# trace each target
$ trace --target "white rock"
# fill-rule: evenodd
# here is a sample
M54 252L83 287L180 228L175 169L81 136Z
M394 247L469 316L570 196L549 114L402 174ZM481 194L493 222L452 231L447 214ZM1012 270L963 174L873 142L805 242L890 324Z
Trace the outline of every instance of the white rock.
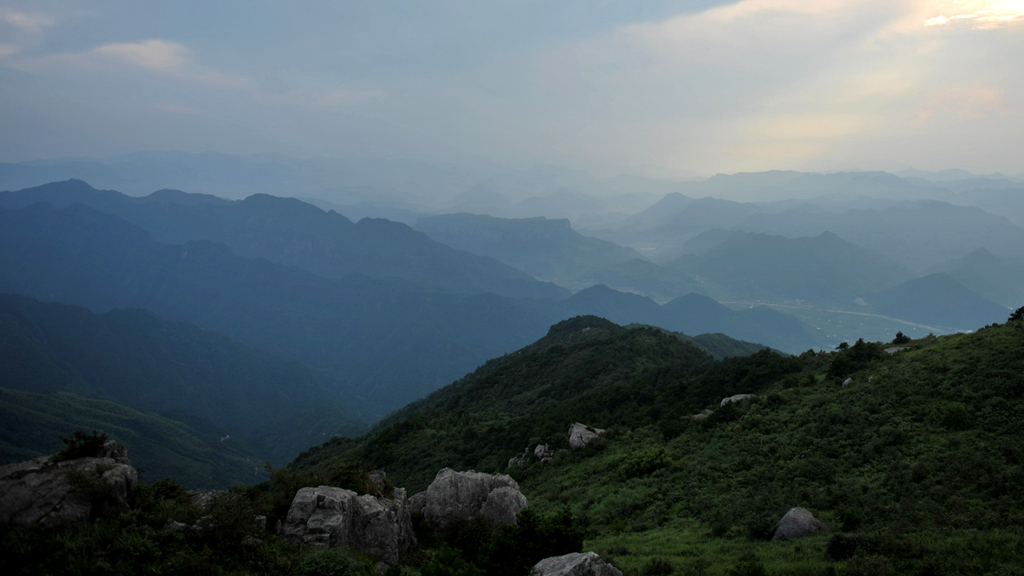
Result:
M573 423L569 430L569 443L571 448L584 448L588 443L599 435L605 431L603 430L589 427L581 423Z
M719 406L723 407L730 403L734 403L750 399L757 397L752 394L738 394L727 398L722 399Z
M597 553L591 551L584 553L573 553L561 556L544 559L537 563L533 568L533 573L539 576L622 576L622 572L613 566L603 561Z

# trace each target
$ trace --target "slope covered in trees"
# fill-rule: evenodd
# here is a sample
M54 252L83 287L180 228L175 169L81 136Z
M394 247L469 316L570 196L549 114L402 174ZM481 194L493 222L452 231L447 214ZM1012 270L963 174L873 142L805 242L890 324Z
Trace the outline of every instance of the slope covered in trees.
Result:
M133 464L143 470L143 480L152 481L169 477L191 488L223 488L234 484L258 481L266 476L263 466L267 456L255 452L239 439L226 434L224 429L200 418L160 414L108 400L86 397L66 392L34 393L0 387L0 464L8 464L54 453L61 447L60 436L70 436L77 430L103 430L110 438L130 447Z
M306 453L291 465L297 470L310 470L344 461L385 466L398 484L421 489L438 465L508 472L519 481L532 506L545 511L567 505L589 534L583 548L594 549L631 574L707 573L982 574L1015 572L1024 543L1021 445L1024 439L1017 416L1024 405L1024 323L1018 319L971 333L913 340L891 355L884 344L860 341L842 351L787 358L765 351L747 357L716 362L695 352L685 359L658 351L655 333L642 329L616 330L604 324L555 326L552 339L500 360L401 413L361 440L335 440ZM805 506L832 528L833 533L793 542L768 542L776 521L793 506ZM632 350L579 379L595 385L576 387L558 375L592 352L621 346ZM574 420L608 430L584 450L568 450L567 427ZM548 464L531 457L523 468L506 461L539 444L562 450ZM753 399L721 406L720 400L737 393L755 393Z

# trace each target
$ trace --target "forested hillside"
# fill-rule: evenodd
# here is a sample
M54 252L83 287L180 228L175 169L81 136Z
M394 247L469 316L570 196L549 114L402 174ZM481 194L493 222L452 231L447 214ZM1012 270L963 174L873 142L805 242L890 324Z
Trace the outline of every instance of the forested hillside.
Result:
M839 351L786 358L768 351L717 362L692 347L676 346L647 328L620 329L600 320L577 319L556 325L546 339L490 364L409 408L361 440L335 440L304 454L291 465L295 470L314 469L345 461L385 467L396 483L419 491L439 466L508 472L518 479L533 508L546 511L568 506L590 534L584 546L612 559L629 574L678 573L824 573L836 569L848 574L938 573L1015 573L1023 547L1022 446L1024 436L1017 416L1024 407L1024 322L1018 320L964 334L911 341L898 346L860 341ZM790 507L808 507L836 533L795 543L766 542L775 524ZM607 431L584 450L568 450L567 429L576 420ZM538 443L558 450L547 464L530 456ZM753 399L721 405L720 400L739 393L755 394ZM508 459L525 453L525 466L509 466Z

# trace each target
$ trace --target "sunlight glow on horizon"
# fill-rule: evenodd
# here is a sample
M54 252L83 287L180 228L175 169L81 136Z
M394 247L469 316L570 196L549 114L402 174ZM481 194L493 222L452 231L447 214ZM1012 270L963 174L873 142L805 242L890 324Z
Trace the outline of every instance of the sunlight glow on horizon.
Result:
M962 21L970 22L977 28L992 28L1015 22L1024 22L1024 0L973 0L969 1L953 1L955 13L950 15L939 15L926 20L923 26L939 26Z

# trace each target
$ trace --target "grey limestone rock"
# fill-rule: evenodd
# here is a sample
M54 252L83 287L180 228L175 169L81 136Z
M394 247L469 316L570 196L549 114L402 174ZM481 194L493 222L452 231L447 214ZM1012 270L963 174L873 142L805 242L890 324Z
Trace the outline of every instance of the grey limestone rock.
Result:
M189 490L187 493L190 503L201 510L205 511L209 511L215 500L220 497L229 493L225 491L213 490Z
M495 475L471 471L459 472L446 468L439 471L424 494L423 514L426 521L433 529L444 532L459 518L469 519L480 516L499 524L514 524L520 511L527 507L527 500L520 491L517 483L509 475Z
M845 387L846 387L853 383L853 378L848 378L842 382L842 386Z
M549 461L553 457L555 452L553 448L549 445L545 444L538 444L535 448L534 453L535 457L543 461L546 459Z
M281 530L282 536L289 542L296 545L302 544L323 547L346 547L353 546L378 557L391 567L398 564L399 555L415 548L417 543L413 530L408 503L404 489L396 488L392 498L385 498L368 495L359 495L351 491L329 486L304 487L296 493Z
M779 522L776 526L772 538L773 542L775 540L798 538L824 532L830 532L828 526L816 519L810 511L801 507L796 507L789 510Z
M138 475L127 456L127 448L115 442L107 442L98 456L55 462L48 456L37 458L29 461L0 467L0 526L25 526L35 524L65 524L130 510L138 483Z
M426 492L424 491L416 494L409 498L409 507L410 513L422 513L426 504Z
M540 561L533 568L533 572L539 576L622 576L622 572L613 566L602 560L599 555L594 552L573 553L562 556L548 558Z
M727 404L734 403L750 399L755 398L755 395L751 394L738 394L727 398L725 398L720 402L720 406L726 406Z
M605 431L603 430L589 427L581 423L575 423L570 426L569 433L569 443L571 448L584 448L591 441Z

